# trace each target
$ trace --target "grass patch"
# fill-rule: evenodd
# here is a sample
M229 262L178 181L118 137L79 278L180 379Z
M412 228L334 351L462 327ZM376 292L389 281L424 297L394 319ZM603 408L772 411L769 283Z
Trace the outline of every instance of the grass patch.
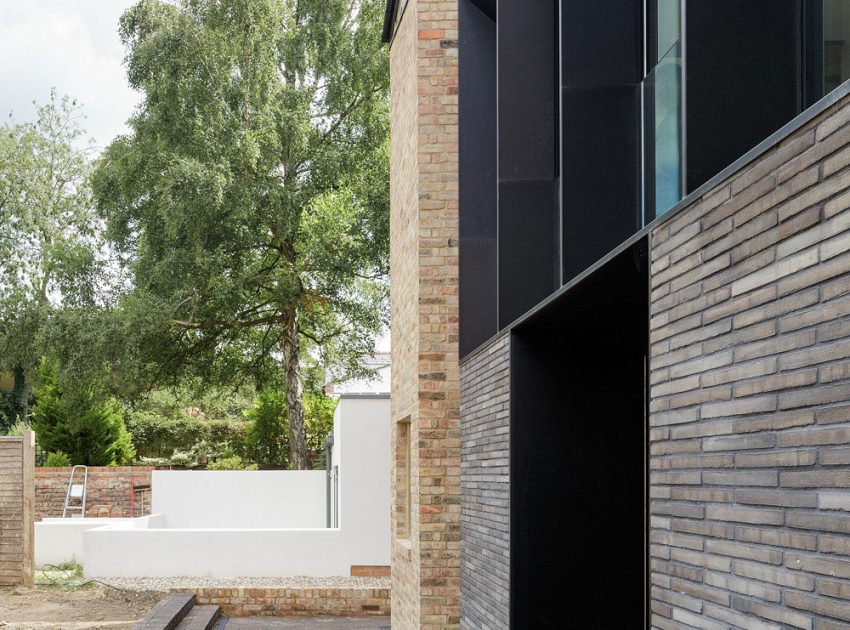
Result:
M89 587L94 585L96 581L87 579L83 577L83 567L79 563L73 562L69 562L58 565L46 565L40 570L36 571L34 578L35 584L39 586L59 587L68 590L76 590Z

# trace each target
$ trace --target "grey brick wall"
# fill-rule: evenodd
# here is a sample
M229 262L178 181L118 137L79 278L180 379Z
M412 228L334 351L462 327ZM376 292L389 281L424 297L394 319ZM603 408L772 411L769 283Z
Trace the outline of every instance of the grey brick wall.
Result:
M462 496L461 507L461 627L478 630L487 628L500 629L508 627L509 617L509 337L505 334L467 358L461 368L461 436L462 440L461 481Z
M650 463L652 620L656 628L797 628L816 630L847 628L850 621L850 141L850 106L845 99L760 159L715 188L653 232L651 254Z

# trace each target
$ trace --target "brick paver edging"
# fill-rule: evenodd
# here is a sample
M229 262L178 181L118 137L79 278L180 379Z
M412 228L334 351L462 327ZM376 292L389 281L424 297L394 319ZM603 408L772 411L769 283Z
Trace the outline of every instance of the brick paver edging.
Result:
M251 616L385 616L390 614L390 588L330 588L223 588L174 589L175 592L184 592L195 593L197 604L209 604L221 606L222 615L234 617Z

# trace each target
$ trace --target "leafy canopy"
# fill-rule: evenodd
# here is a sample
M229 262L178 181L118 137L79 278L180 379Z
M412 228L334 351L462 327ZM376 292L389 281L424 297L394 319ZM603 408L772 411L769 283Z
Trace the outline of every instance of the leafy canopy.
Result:
M388 63L379 36L384 0L181 0L173 3L142 0L124 14L120 25L130 84L145 96L130 124L132 134L116 139L104 154L94 178L95 200L108 225L108 236L126 257L135 288L122 307L140 320L139 346L145 359L138 378L150 382L193 377L212 384L251 379L257 384L284 382L295 467L307 465L303 407L304 366L333 366L338 379L363 373L358 359L373 352L374 340L386 317L388 224Z
M88 179L90 174L89 147L84 144L80 106L68 97L60 98L52 91L50 101L38 109L37 121L29 123L16 123L11 118L0 126L0 371L14 372L16 385L6 415L10 421L26 416L27 396L25 378L35 367L43 352L46 327L59 308L78 309L93 304L102 289L98 284L104 262L97 240L98 223L93 209Z

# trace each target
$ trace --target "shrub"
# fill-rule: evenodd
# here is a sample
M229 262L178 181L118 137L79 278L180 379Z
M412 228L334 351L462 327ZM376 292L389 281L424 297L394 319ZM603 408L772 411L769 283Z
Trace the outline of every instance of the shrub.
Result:
M255 462L261 469L276 468L288 468L289 462L289 432L286 405L286 398L284 392L276 390L269 390L260 393L256 399L252 408L245 412L245 416L250 422L246 434L246 453L249 460Z
M50 452L47 456L44 462L44 466L51 467L67 467L72 465L71 459L66 453L60 452Z
M249 460L257 463L260 468L269 468L288 467L290 458L289 431L285 393L277 390L261 392L253 406L245 415L250 421L246 437L246 455ZM304 411L307 445L313 462L318 464L322 461L325 440L333 427L333 417L337 402L324 394L307 393L304 397Z
M255 470L259 467L255 464L247 464L237 455L232 455L232 456L220 458L211 463L208 467L209 470Z
M179 453L188 453L204 442L208 444L205 448L215 455L229 451L239 455L245 455L245 421L211 420L192 418L178 412L171 416L164 416L151 411L131 411L126 416L126 425L131 435L138 457L145 461L168 461Z
M8 427L5 434L7 436L22 436L25 431L32 429L31 423L20 419L18 419L15 423Z
M97 466L121 465L132 462L135 454L131 438L124 424L123 408L114 398L98 399L90 389L78 393L73 401L64 396L57 383L57 369L55 365L44 360L39 369L39 383L35 389L36 404L33 408L33 428L42 449L47 452L61 452L67 454L74 463Z
M324 444L327 437L333 428L333 417L338 401L323 394L307 394L304 398L304 410L308 449L315 455L324 456Z

